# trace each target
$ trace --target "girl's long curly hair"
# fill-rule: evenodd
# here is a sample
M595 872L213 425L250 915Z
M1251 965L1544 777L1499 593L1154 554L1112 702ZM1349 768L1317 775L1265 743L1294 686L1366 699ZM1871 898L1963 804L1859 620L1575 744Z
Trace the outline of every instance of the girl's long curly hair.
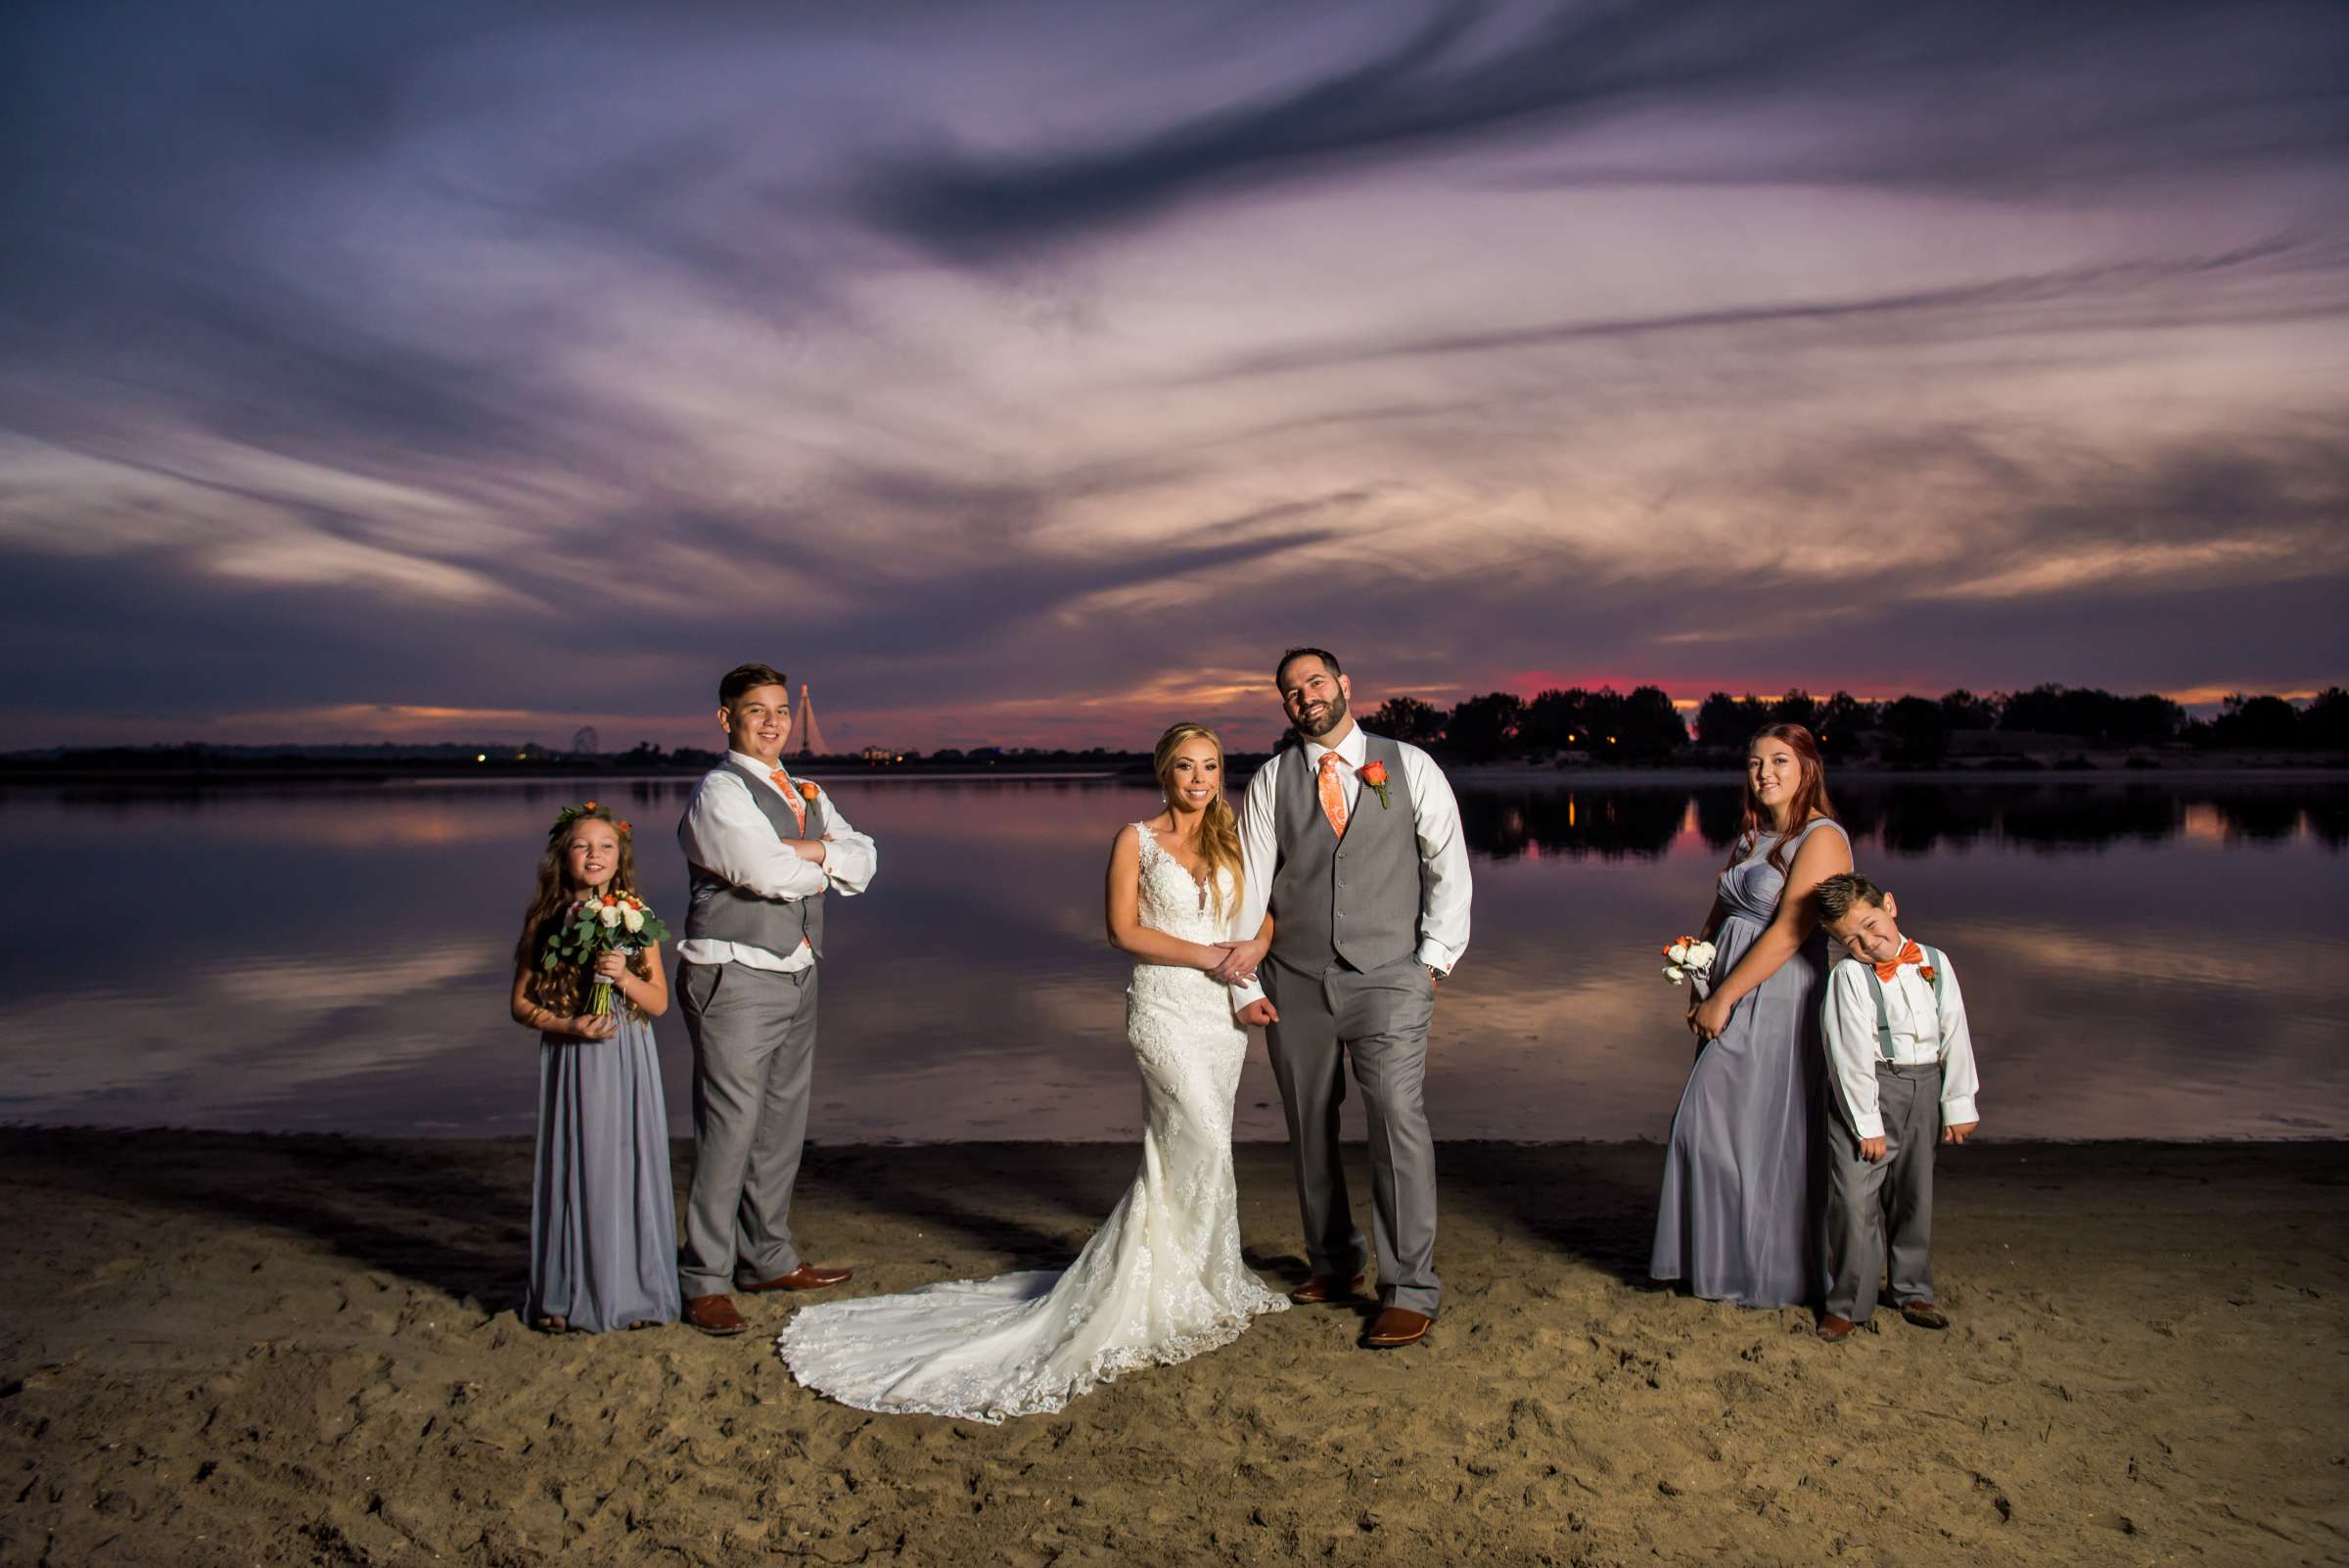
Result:
M1749 738L1748 751L1768 739L1783 740L1797 757L1801 775L1788 812L1788 830L1773 848L1767 861L1783 876L1790 871L1791 848L1800 829L1815 816L1840 820L1826 791L1822 757L1810 729L1798 723L1780 722L1764 725ZM1733 849L1730 863L1734 864L1772 824L1771 813L1756 798L1749 773L1742 797L1742 834Z
M1205 808L1195 842L1208 866L1208 886L1217 890L1219 913L1229 914L1217 872L1227 868L1231 874L1231 899L1238 899L1242 873L1242 853L1237 821L1222 789L1223 749L1217 733L1204 725L1184 720L1170 727L1157 742L1154 753L1154 771L1171 805L1176 794L1171 773L1176 751L1187 741L1201 736L1215 745L1218 763L1217 793Z
M524 998L562 1017L575 1017L587 1005L593 971L570 962L559 962L552 970L539 967L547 937L564 919L581 893L569 887L566 860L573 838L583 821L602 821L612 826L619 846L614 873L606 887L606 893L625 893L633 890L635 872L629 824L593 801L581 807L566 807L550 829L538 870L535 894L525 917L515 952L516 965L528 974ZM629 970L640 978L650 979L649 963L641 949L627 961ZM615 1002L627 1008L630 1017L643 1017L636 1005L616 993Z

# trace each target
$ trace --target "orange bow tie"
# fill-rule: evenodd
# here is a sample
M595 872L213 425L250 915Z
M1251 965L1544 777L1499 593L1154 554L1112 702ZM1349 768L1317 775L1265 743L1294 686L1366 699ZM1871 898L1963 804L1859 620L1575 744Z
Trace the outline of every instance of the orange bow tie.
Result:
M1895 959L1873 965L1876 974L1880 981L1890 982L1902 966L1909 965L1923 965L1924 957L1920 945L1910 939Z

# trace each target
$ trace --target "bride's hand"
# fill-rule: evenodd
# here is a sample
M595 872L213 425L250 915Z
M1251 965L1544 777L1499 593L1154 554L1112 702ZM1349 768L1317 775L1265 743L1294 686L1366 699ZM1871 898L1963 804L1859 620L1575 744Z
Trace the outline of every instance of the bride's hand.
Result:
M1253 940L1246 942L1228 941L1213 945L1223 956L1207 971L1217 980L1225 984L1244 983L1251 979L1268 949L1268 944Z
M1242 983L1253 977L1253 965L1242 967L1243 954L1236 950L1238 945L1226 942L1209 945L1205 949L1204 960L1200 966L1212 978L1225 985Z

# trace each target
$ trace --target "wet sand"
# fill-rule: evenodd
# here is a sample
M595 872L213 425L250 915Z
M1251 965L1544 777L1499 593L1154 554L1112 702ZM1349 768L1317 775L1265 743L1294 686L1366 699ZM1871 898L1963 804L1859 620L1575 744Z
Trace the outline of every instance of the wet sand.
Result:
M2349 1145L1986 1145L1943 1154L1936 1255L1951 1332L1918 1331L1887 1314L1842 1348L1815 1342L1806 1313L1739 1311L1640 1288L1660 1151L1650 1145L1443 1145L1445 1316L1423 1345L1392 1354L1358 1351L1354 1309L1291 1310L1197 1361L1134 1373L1055 1414L1000 1425L863 1414L794 1386L767 1342L796 1302L743 1299L754 1334L717 1341L679 1327L600 1337L535 1335L516 1318L530 1223L528 1141L420 1141L17 1129L0 1144L0 1193L16 1235L0 1296L0 1564L539 1564L1398 1562L1517 1564L2337 1563L2349 1560ZM813 1258L860 1266L849 1294L1065 1262L1125 1186L1135 1156L1126 1145L967 1144L811 1150L796 1219ZM1268 1280L1303 1277L1284 1149L1240 1149L1243 1237Z

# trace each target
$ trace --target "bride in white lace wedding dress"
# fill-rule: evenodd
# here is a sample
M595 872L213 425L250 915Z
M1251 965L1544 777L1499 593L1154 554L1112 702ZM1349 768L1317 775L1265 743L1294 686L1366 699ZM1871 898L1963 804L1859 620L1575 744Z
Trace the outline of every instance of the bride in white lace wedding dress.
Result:
M1145 1119L1139 1169L1128 1192L1066 1271L1026 1271L801 1309L778 1339L779 1352L799 1382L855 1408L946 1415L986 1421L1055 1410L1095 1386L1136 1366L1179 1361L1234 1340L1257 1314L1287 1308L1241 1260L1231 1142L1233 1104L1246 1043L1225 986L1210 974L1240 942L1230 930L1239 902L1239 844L1221 789L1221 749L1212 730L1178 723L1158 744L1155 762L1171 806L1161 817L1121 830L1111 855L1108 918L1114 942L1138 958L1128 993L1128 1033L1143 1082Z

